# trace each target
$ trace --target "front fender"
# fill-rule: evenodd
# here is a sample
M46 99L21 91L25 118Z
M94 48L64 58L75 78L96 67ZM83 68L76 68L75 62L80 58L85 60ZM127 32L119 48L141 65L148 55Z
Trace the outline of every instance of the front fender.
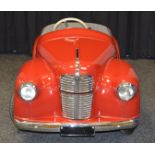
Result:
M60 115L61 113L60 95L59 90L59 84L54 75L52 70L44 60L40 58L36 58L34 59L29 61L24 64L19 73L17 77L15 85L14 102L14 109L15 109L14 113L14 117L19 119L21 118L26 120L28 119L35 120L43 118L47 118L53 116ZM36 85L37 89L37 94L36 98L32 101L28 102L23 100L19 95L19 89L22 83L26 83L24 82L32 82Z
M108 61L101 74L96 85L95 93L94 94L93 115L107 117L111 117L130 118L136 118L139 116L140 110L140 102L139 83L136 74L130 65L126 62L119 59L113 59ZM135 97L128 101L123 101L119 98L117 94L117 90L118 86L121 82L129 82L135 85L137 90L136 93Z

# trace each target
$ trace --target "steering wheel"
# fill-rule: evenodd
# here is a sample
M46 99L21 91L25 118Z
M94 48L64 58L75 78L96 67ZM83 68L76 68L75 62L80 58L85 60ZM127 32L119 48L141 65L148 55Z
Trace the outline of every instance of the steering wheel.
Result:
M54 31L63 23L65 23L66 28L68 24L67 22L71 21L79 23L81 26L82 24L82 27L87 29L88 28L87 24L82 21L82 20L75 18L66 18L59 20L53 27L53 31Z

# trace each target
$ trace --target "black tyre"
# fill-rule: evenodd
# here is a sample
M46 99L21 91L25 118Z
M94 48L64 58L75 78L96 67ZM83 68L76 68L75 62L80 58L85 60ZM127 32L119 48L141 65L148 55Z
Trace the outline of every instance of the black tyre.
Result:
M121 133L125 135L130 135L134 132L135 128L129 128L131 129L126 129L120 130Z
M14 104L13 99L14 101L14 96L12 96L10 101L9 110L10 117L12 121L13 123L14 121Z

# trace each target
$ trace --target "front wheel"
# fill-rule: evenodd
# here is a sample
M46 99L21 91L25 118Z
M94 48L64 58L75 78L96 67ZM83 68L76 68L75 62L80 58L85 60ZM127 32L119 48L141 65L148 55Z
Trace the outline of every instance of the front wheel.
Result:
M121 133L125 135L130 135L134 132L135 128L129 128L131 129L126 129L120 130Z
M14 100L13 102L14 98L14 96L13 94L10 100L9 109L9 111L10 117L13 123L14 119Z

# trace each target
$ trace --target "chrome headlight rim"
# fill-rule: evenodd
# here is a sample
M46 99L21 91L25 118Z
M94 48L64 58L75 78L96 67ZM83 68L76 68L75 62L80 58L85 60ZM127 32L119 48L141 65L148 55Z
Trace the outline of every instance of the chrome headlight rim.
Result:
M22 99L27 102L33 101L35 99L37 95L37 89L36 85L32 82L26 82L22 84L21 85L19 89L19 95L21 98ZM25 88L26 87L31 87L34 91L35 92L34 96L30 99L26 99L22 96L21 91L24 87Z
M125 102L129 101L134 98L135 95L137 91L136 87L133 83L129 82L121 82L117 88L117 94L120 100L121 99L123 101L127 101ZM120 94L120 89L123 87L130 87L131 90L132 88L133 93L130 97L126 98L121 97Z

